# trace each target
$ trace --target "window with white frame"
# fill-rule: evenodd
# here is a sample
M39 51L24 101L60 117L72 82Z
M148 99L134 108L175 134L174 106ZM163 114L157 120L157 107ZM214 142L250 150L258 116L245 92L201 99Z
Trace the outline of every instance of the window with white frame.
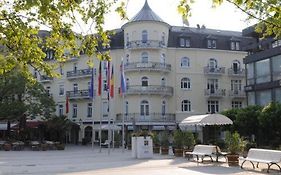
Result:
M186 47L186 48L190 47L190 38L180 38L179 40L180 44L180 47Z
M107 91L107 80L105 78L103 81L103 91Z
M187 90L191 89L191 83L189 78L185 77L181 79L181 89L183 89Z
M59 95L62 96L64 95L64 85L59 85Z
M127 100L125 103L125 115L128 115L129 111L129 104Z
M47 86L46 88L46 92L48 96L51 96L51 93L50 86Z
M242 102L240 101L232 101L232 109L238 109L242 108Z
M218 79L208 79L207 82L207 88L210 94L214 94L218 91L219 87Z
M77 104L73 104L72 109L72 117L75 118L77 117Z
M161 113L163 117L166 113L166 101L162 101L162 104Z
M165 45L165 32L162 32L161 40L161 44L164 45Z
M165 64L166 60L166 55L163 53L162 52L160 59L160 63Z
M63 66L61 65L60 64L59 69L60 75L63 75L64 74L63 70Z
M59 116L63 116L64 112L63 114L63 105L61 103L59 106Z
M210 58L209 61L208 66L211 72L214 71L216 71L214 70L218 67L217 63L217 60L214 58Z
M74 82L73 87L74 94L77 94L78 92L78 85L79 84L75 83Z
M190 112L191 110L191 101L187 100L183 100L181 103L181 111L186 112Z
M186 68L190 67L190 59L188 57L185 57L181 58L181 66L182 68Z
M92 117L92 113L93 109L92 103L88 103L87 108L87 117Z
M166 86L166 79L167 78L163 77L161 79L161 86Z
M130 82L129 78L126 78L126 87L128 88L130 84Z
M145 43L147 42L148 38L148 34L147 30L143 30L142 33L142 42Z
M148 78L147 77L143 77L142 76L141 81L142 86L148 86Z
M208 101L208 113L212 113L210 114L215 113L219 112L219 102L215 100L214 101L212 100L210 101Z
M238 60L234 60L232 63L232 67L234 75L235 74L237 74L241 68L240 67L240 62Z
M143 52L141 55L141 62L144 63L148 63L148 53L147 52Z
M129 33L126 33L126 46L130 45L129 44Z
M129 63L129 54L126 54L126 63Z
M236 94L240 94L238 93L241 92L242 88L242 80L231 80L231 90L234 94L238 95Z
M103 117L108 117L109 111L109 105L107 101L103 101Z
M272 48L277 48L275 47L281 46L281 40L276 40L272 42Z
M141 100L140 108L140 112L141 116L149 115L149 102L147 100L143 100L142 102Z
M231 41L231 50L240 50L240 42L238 41Z
M78 69L77 64L78 63L74 63L73 66L73 71L76 72L77 72Z
M214 39L208 39L207 42L207 47L210 48L214 48L212 49L216 48L216 40Z

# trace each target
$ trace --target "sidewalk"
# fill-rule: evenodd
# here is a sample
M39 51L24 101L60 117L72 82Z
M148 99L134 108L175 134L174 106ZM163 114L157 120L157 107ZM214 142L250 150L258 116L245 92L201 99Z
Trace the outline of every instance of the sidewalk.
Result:
M0 175L21 174L33 174L39 175L43 174L80 175L88 175L92 174L99 175L173 175L189 175L226 174L234 174L238 175L255 174L267 174L265 170L266 166L261 165L262 168L256 170L252 170L250 164L246 164L247 171L243 170L238 167L228 167L222 157L221 162L217 163L206 161L206 163L199 163L187 161L185 158L175 158L172 156L164 156L156 154L154 155L153 159L135 159L131 158L131 151L125 150L124 154L121 149L117 149L111 150L109 155L107 148L103 148L101 154L96 146L93 150L90 146L67 146L65 151L50 150L48 151L8 151L10 152L0 151ZM278 171L271 171L271 174L278 174Z

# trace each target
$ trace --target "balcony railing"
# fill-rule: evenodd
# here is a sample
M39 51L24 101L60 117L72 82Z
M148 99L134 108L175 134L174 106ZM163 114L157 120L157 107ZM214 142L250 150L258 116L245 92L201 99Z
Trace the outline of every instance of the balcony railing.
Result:
M165 43L161 42L163 41L155 40L149 40L145 41L139 40L134 40L136 41L131 41L126 43L125 47L128 49L140 49L144 48L157 49L165 48L166 47Z
M226 93L224 92L227 90L223 89L205 89L205 96L210 97L216 97L217 98L225 96Z
M133 86L128 86L126 92L127 95L134 94L138 94L155 95L165 95L172 96L173 94L173 88L171 87L165 86L151 85L147 86L135 85L131 85Z
M204 68L204 74L215 75L221 75L225 73L225 67L218 67L214 68L207 66L205 67Z
M167 114L157 113L151 113L147 115L143 115L139 113L126 113L128 114L124 114L124 122L129 123L145 122L149 123L150 122L160 122L167 123L172 122L172 123L176 122L175 114L165 113ZM117 114L116 118L116 122L118 123L122 123L123 114Z
M245 75L245 69L240 69L234 70L233 68L229 68L228 71L228 75L231 76L237 76L244 77Z
M241 90L230 90L229 92L229 96L235 98L246 98L246 94L245 91Z
M45 75L41 75L40 78L40 82L43 82L41 83L45 82L49 82L53 80L53 78L51 77L49 77Z
M124 65L124 71L141 71L145 70L154 71L160 71L167 72L171 71L171 65L169 64L157 62L131 62L133 63L128 63Z
M88 89L84 89L84 90L71 91L67 91L66 94L69 98L70 99L87 99L91 98L90 95L90 91ZM95 96L95 91L93 95Z
M67 74L67 78L73 79L74 78L89 77L92 75L92 69L83 69L79 70L73 71L68 71Z

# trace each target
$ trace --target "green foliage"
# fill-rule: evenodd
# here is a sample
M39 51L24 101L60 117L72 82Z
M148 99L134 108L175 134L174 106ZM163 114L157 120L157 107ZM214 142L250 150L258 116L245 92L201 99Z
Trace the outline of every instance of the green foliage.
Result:
M182 137L183 141L183 146L187 148L188 149L192 148L195 144L195 138L192 132L188 131L184 131L186 132L183 132L183 139Z
M158 134L156 132L152 132L152 136L151 134L152 138L154 147L155 146L159 146L160 144L160 142Z
M176 148L183 148L184 134L181 130L175 130L173 133L173 143Z
M159 139L161 147L162 146L169 146L169 135L168 131L161 131L159 134Z
M239 133L237 132L232 133L228 132L226 134L226 138L225 142L229 152L232 154L237 154L241 152L243 150L244 146L243 141L240 137Z

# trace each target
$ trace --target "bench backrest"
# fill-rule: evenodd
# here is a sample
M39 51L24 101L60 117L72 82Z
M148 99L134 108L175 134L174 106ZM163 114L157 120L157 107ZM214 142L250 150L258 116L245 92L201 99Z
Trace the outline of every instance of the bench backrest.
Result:
M259 159L264 160L273 161L271 162L276 162L276 163L281 161L281 151L275 150L263 149L251 148L248 153L247 158Z
M195 145L193 152L198 152L208 154L216 153L216 146L214 145Z

